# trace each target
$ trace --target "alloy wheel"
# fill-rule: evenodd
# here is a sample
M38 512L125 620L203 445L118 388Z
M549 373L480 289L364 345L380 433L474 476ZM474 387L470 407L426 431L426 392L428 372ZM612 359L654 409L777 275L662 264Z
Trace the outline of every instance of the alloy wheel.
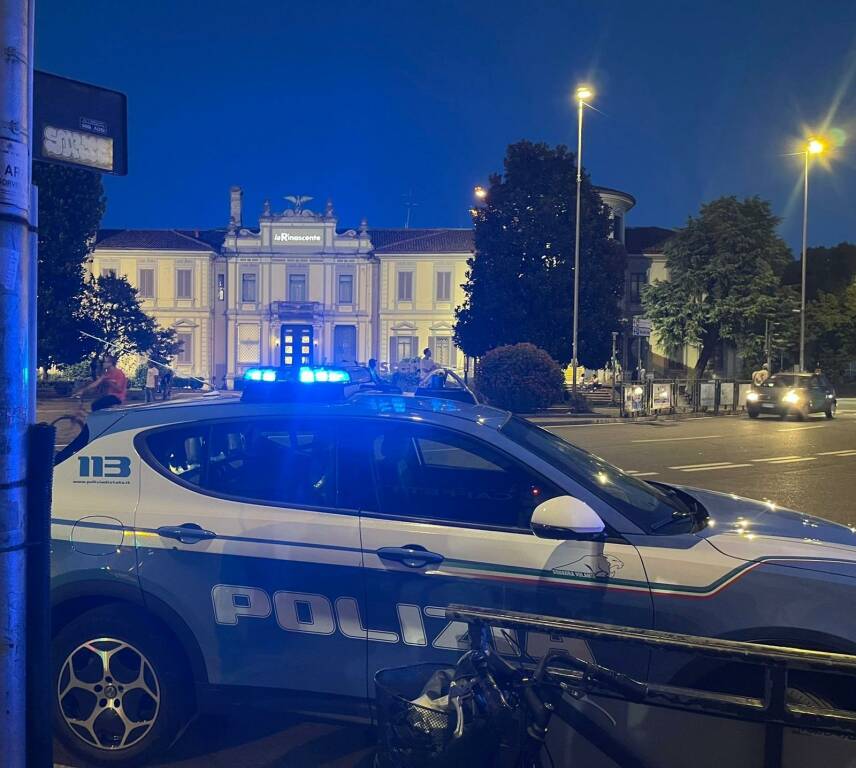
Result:
M111 638L98 638L83 643L70 653L64 661L58 678L57 693L60 713L68 726L81 740L94 747L106 750L121 750L139 743L151 730L157 719L160 708L160 685L153 666L141 651L127 642Z

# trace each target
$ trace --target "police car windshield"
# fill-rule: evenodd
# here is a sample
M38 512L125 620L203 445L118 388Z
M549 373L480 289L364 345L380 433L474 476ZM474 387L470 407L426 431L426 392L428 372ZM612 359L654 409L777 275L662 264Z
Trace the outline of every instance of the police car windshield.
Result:
M664 519L690 518L690 511L677 496L672 495L659 488L632 477L600 458L570 444L553 434L518 417L513 417L499 430L507 437L522 446L570 477L595 495L601 498L646 532L653 533L660 531ZM668 533L675 533L674 529L670 527Z

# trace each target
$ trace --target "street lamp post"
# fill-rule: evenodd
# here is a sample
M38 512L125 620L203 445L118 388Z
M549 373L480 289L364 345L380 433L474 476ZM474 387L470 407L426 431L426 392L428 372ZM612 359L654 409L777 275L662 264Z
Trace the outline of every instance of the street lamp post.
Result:
M804 169L804 194L801 269L801 294L800 317L800 340L799 361L800 371L805 370L806 283L807 265L807 235L808 213L808 189L810 156L822 153L825 145L819 139L810 138L803 153L805 162Z
M575 228L574 275L573 308L572 357L572 393L575 401L577 393L578 333L579 283L580 247L580 226L582 163L582 147L583 113L586 101L593 97L593 91L589 86L581 85L576 89L575 96L578 106L578 142L576 162L576 205Z

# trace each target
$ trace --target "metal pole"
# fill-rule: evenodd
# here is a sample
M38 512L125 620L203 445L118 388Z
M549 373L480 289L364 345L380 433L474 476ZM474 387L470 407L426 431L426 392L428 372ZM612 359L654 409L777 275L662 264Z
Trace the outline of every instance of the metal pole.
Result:
M574 266L573 322L572 361L573 370L572 375L572 393L575 399L577 394L578 328L579 287L580 249L580 221L581 201L582 145L583 117L584 104L583 99L578 99L578 135L576 187L575 245Z
M768 370L771 370L772 367L771 362L771 349L770 342L769 321L768 317L765 321L765 354Z
M803 223L801 267L801 299L800 322L800 345L799 364L801 372L805 370L805 337L806 295L806 270L807 266L806 262L807 240L808 206L809 155L809 151L805 150L804 189Z
M0 376L4 392L0 407L0 714L0 738L4 767L23 768L26 762L26 589L25 585L26 545L26 474L27 426L32 417L28 393L35 373L30 367L26 278L28 272L31 202L30 179L31 157L30 140L32 85L32 0L3 0L0 4Z

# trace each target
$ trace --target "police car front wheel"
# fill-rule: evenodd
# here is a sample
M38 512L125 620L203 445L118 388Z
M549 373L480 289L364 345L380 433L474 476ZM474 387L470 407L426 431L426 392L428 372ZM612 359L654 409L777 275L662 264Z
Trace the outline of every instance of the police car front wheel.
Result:
M132 611L119 606L104 606L84 613L60 630L54 641L54 710L55 732L65 747L88 765L138 765L160 755L168 748L189 713L191 677L175 660L182 655L160 638Z

